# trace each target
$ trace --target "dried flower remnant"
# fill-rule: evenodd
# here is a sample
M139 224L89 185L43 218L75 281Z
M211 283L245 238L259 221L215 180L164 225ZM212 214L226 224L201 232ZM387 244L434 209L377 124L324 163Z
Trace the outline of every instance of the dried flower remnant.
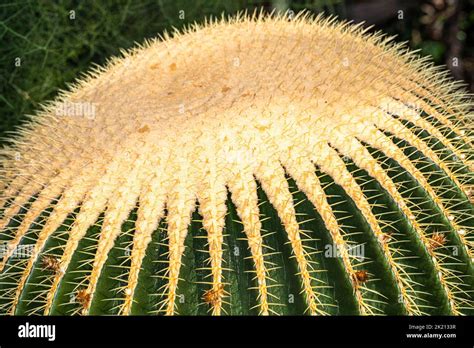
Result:
M354 282L358 285L362 283L364 283L368 281L370 277L369 278L369 273L365 270L358 270L354 273L353 278Z
M42 257L42 266L44 270L47 270L55 272L60 272L61 270L60 263L58 259L56 257L48 255L46 255Z
M447 240L446 241L446 236L442 233L438 232L434 232L430 238L429 245L429 249L434 250L435 250L441 247L446 244Z

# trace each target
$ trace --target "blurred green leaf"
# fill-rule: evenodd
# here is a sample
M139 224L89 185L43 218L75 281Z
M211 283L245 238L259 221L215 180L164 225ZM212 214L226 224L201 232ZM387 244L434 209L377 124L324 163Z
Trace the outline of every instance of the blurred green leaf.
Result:
M436 63L441 63L446 49L445 45L443 43L435 41L423 41L420 46L420 47L422 51L422 55L430 55Z

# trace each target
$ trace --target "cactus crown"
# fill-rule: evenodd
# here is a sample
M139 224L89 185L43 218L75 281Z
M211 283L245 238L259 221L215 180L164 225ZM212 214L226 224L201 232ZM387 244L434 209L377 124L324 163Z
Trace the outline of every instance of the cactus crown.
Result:
M0 235L6 246L1 262L0 309L5 314L138 314L142 313L187 314L303 314L420 314L429 313L462 314L472 310L473 206L473 163L471 98L445 72L379 33L367 34L364 28L330 19L302 14L291 20L284 16L240 15L229 20L213 21L149 42L98 68L42 110L3 153ZM14 256L21 246L30 250L26 258Z

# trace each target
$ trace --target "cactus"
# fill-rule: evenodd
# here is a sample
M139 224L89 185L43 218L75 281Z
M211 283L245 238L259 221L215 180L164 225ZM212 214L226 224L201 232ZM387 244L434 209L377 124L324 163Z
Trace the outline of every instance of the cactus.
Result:
M474 190L471 97L446 72L380 33L369 34L362 26L304 13L290 19L285 15L242 14L230 19L213 20L149 42L95 69L39 112L2 153L1 239L3 246L0 267L0 311L4 314L133 314L184 314L243 315L249 314L374 315L469 314L473 312Z

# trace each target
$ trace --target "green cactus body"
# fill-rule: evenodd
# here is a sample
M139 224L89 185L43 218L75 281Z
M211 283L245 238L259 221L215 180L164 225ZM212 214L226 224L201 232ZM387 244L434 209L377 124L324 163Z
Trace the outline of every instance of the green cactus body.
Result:
M289 21L285 16L245 16L214 22L150 42L97 69L43 109L3 153L0 237L5 246L0 263L0 312L6 314L212 314L216 315L277 314L407 314L468 314L473 312L473 163L471 98L446 73L380 34L367 34L363 27L302 14Z

